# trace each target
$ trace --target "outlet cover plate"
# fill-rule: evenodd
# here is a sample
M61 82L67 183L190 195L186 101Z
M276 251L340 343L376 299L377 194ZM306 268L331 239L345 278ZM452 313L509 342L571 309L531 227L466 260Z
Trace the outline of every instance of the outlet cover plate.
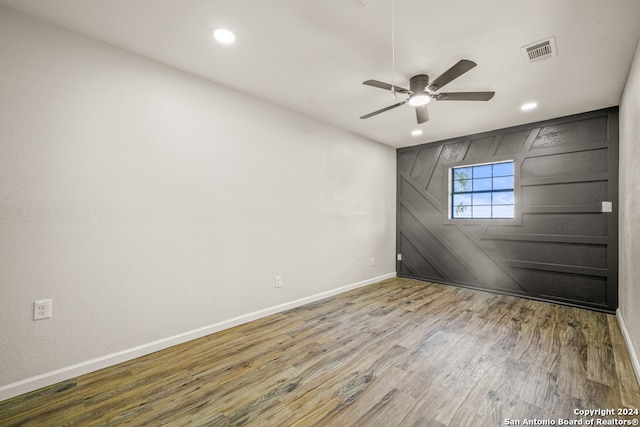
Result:
M34 320L40 320L50 318L52 317L52 299L47 299L45 300L38 300L34 301L34 312L33 316Z

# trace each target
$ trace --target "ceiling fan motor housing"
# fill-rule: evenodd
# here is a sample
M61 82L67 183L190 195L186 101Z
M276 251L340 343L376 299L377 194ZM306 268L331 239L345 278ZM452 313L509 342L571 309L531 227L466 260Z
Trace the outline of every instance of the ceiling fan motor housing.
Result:
M413 76L410 80L410 91L413 93L419 93L424 92L429 84L429 76L425 74L418 74L420 75Z

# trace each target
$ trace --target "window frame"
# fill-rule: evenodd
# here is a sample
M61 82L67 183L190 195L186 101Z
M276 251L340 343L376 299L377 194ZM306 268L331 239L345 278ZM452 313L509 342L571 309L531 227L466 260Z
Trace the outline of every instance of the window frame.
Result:
M507 157L498 157L494 158L490 161L466 161L447 164L444 172L447 176L445 188L445 200L447 200L446 211L444 222L450 224L473 224L506 225L517 225L521 223L520 219L519 192L519 166L517 161L513 156ZM503 163L513 162L513 201L514 209L513 218L453 218L453 191L454 187L453 170L468 167L491 165ZM467 194L481 193L472 191ZM484 191L489 193L493 190L488 190Z

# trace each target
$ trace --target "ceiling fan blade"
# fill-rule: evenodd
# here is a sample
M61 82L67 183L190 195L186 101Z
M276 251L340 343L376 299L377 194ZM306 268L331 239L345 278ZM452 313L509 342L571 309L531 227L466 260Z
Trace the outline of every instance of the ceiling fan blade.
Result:
M452 101L488 101L493 98L495 92L453 92L449 93L441 93L432 95L433 98L439 101L447 100Z
M365 85L376 87L382 89L399 93L408 93L410 92L406 89L400 87L375 80L368 80L362 83Z
M360 117L360 119L366 119L381 113L392 109L405 104L408 101L404 101L399 103L398 103L384 108L365 115Z
M426 105L421 106L415 107L418 125L428 121L429 119L429 115L428 110Z
M476 66L477 64L471 60L461 60L433 81L427 88L432 91L436 91L455 79L459 77Z

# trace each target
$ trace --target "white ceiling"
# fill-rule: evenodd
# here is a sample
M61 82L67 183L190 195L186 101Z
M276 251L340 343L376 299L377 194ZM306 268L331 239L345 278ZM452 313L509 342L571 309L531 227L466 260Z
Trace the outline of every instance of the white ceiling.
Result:
M363 121L360 116L397 102L392 93L362 85L367 78L392 82L392 0L0 0L5 5L199 76L273 102L394 147L407 146L618 105L640 33L640 0L467 0L395 0L395 84L408 88L408 78L424 72L433 79L461 59L473 60L479 65L445 87L444 91L495 90L496 95L490 102L433 102L429 105L430 121L418 126L412 107L406 105ZM526 65L519 48L550 36L556 36L558 56L535 64ZM221 26L235 31L238 41L232 46L221 46L212 41L211 31ZM538 101L538 109L524 113L518 107L528 101ZM413 138L409 132L419 126L424 135Z

